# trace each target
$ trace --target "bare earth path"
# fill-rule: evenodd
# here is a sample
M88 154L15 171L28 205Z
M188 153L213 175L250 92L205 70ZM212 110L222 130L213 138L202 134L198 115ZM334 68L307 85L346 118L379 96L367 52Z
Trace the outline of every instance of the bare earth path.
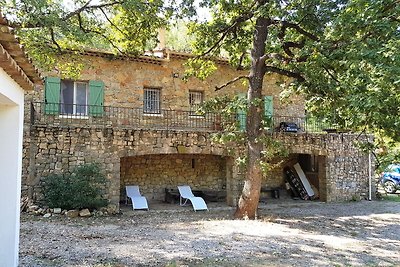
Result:
M367 201L329 204L316 202L296 202L264 204L260 209L260 219L255 221L231 220L232 208L211 206L210 212L194 212L188 207L178 207L174 210L132 211L124 208L124 214L114 217L83 218L68 219L63 216L47 218L35 217L24 213L21 218L20 266L85 266L108 267L143 266L400 266L400 202L378 201Z

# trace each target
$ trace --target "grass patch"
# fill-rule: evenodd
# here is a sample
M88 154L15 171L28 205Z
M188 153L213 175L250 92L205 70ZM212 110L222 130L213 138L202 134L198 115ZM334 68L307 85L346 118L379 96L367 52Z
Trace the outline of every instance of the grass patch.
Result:
M390 194L388 195L382 195L382 200L392 201L396 202L400 202L400 195L398 194L396 195Z

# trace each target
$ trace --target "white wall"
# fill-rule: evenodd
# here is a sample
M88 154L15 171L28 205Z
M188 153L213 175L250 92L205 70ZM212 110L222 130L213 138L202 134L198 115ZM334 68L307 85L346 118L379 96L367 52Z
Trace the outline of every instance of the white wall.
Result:
M1 213L0 222L0 267L12 267L18 265L19 229L20 203L21 179L22 149L24 92L17 83L0 68L0 209Z

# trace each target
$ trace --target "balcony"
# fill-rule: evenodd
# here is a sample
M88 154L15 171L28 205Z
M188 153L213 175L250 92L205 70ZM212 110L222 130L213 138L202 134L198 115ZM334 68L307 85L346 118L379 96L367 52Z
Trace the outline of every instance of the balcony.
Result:
M31 102L30 119L31 125L37 126L60 127L87 127L110 128L136 129L151 130L173 130L214 132L222 130L222 125L229 123L237 123L238 129L245 130L245 115L239 115L233 116L227 120L222 120L220 115L215 113L207 113L203 115L198 115L191 111L162 109L151 113L145 111L141 108L79 105L70 105L39 102ZM336 127L313 118L284 116L274 116L269 118L265 118L265 130L272 132L295 133L324 133L337 130Z

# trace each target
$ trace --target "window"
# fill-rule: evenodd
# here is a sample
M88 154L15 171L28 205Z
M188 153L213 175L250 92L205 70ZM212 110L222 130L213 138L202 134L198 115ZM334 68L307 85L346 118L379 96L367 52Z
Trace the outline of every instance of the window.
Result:
M102 116L104 112L104 83L101 81L91 80L87 82L67 80L62 80L57 77L45 77L45 113L54 115L61 114L85 115L98 116Z
M85 82L77 82L69 80L61 80L61 87L60 102L61 114L88 115L88 84Z
M160 114L161 113L160 106L160 95L161 91L160 89L150 88L145 88L144 90L144 94L143 103L144 113L156 114Z
M196 115L196 112L197 110L203 102L203 92L195 91L189 91L189 96L190 114L192 115Z

